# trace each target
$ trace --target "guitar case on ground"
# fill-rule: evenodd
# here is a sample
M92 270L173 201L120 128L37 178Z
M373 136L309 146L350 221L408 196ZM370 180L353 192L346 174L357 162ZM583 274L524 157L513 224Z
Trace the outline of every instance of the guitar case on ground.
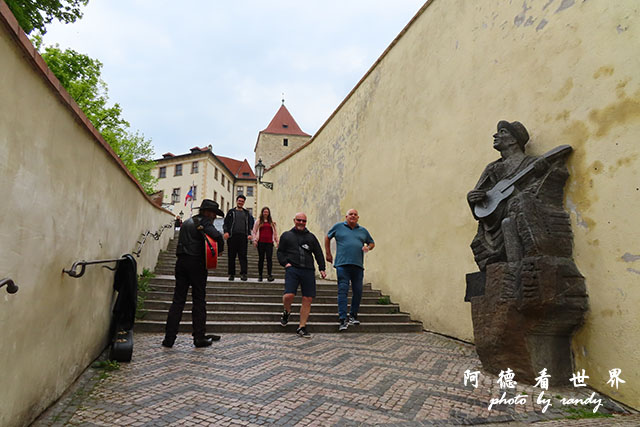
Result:
M137 279L137 263L132 255L127 254L117 263L114 281L114 288L118 293L114 307L111 328L111 347L109 355L109 360L115 360L119 362L127 362L131 361L133 349L133 329L135 318L137 303L137 290L138 286Z

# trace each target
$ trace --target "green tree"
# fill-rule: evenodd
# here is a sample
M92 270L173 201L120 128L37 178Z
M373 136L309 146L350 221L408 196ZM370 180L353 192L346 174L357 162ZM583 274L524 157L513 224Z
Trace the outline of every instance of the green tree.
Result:
M81 6L86 6L90 0L5 0L8 6L16 18L25 33L30 34L33 30L37 30L42 34L46 33L45 25L50 23L55 19L65 23L71 23L82 17Z
M61 50L58 45L46 47L41 53L44 60L57 78L87 116L91 122L113 149L148 194L153 193L157 179L151 175L151 171L156 164L150 160L155 155L150 140L145 139L138 131L134 133L129 130L130 125L122 116L122 110L118 102L109 107L108 89L106 84L101 78L102 63L84 54L79 53L71 49ZM39 35L33 38L37 49L41 51L42 39Z

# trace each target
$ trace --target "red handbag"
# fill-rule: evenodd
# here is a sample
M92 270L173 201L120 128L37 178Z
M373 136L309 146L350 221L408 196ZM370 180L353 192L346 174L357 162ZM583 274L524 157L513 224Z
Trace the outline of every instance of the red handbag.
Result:
M217 242L209 236L203 233L205 238L205 249L206 269L216 269L218 260L218 251Z

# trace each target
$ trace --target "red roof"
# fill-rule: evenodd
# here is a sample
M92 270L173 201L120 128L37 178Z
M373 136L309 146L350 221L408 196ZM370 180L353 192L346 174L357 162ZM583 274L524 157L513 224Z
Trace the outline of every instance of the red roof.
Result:
M261 132L276 134L310 136L310 135L302 131L292 116L283 103L267 127Z
M215 156L233 173L236 178L243 179L257 179L247 160L241 161L234 159L218 155Z

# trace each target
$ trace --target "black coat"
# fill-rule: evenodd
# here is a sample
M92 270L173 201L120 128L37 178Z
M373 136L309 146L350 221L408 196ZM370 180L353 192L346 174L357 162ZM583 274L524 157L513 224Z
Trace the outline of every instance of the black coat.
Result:
M326 267L325 261L321 247L316 237L305 228L303 231L298 231L294 226L291 230L284 232L280 238L277 253L279 263L284 266L288 263L295 267L314 270L314 263L313 258L314 256L320 271L325 271Z
M218 254L222 253L224 249L224 240L222 234L214 227L213 222L210 218L201 215L197 215L183 222L179 233L178 244L176 252L177 256L184 255L199 257L203 260L205 255L204 242L204 237L201 231L197 229L196 222L198 222L204 232L216 241L218 246Z

